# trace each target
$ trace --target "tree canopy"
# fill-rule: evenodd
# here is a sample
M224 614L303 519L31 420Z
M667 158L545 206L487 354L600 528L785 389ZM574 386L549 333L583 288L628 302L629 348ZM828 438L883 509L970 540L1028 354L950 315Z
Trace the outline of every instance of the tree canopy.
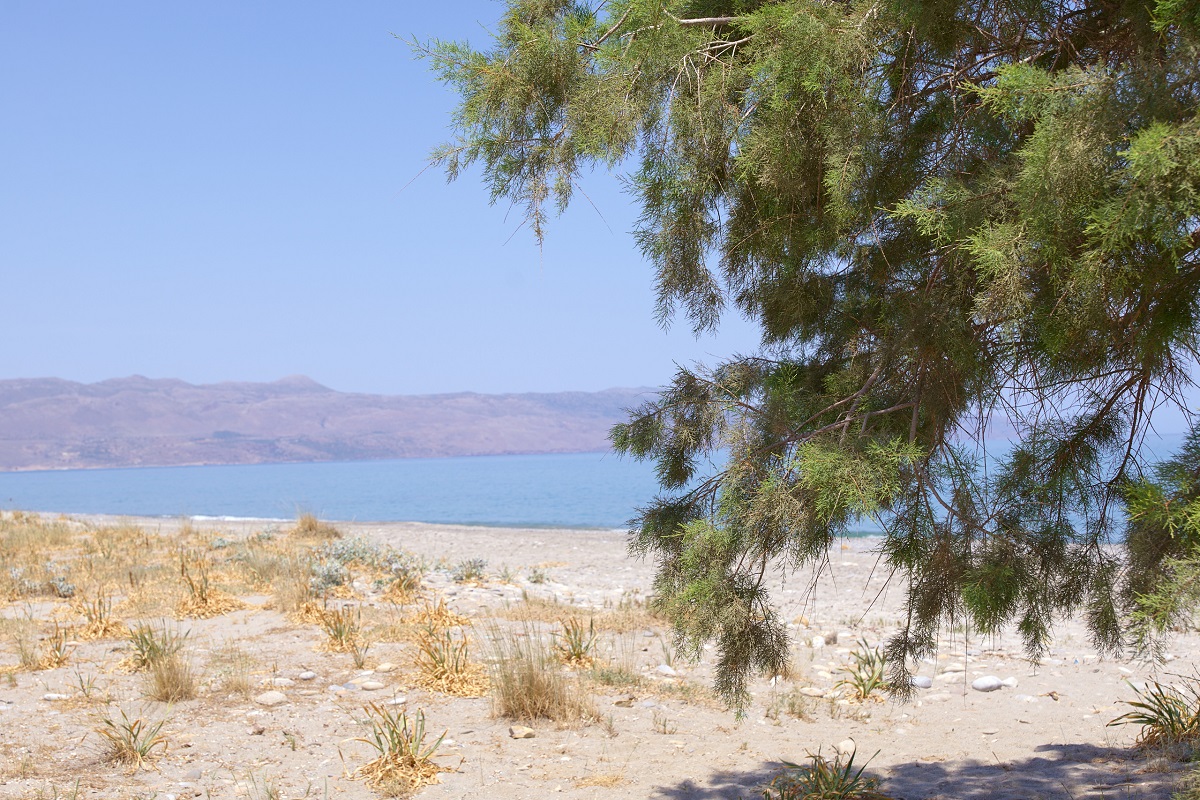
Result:
M634 520L630 549L657 561L656 596L691 651L714 639L719 653L717 688L732 705L744 704L750 674L785 670L789 637L766 588L775 572L821 562L834 538L868 516L883 526L882 558L906 591L906 626L888 645L894 687L905 688L908 665L934 650L940 625L962 622L985 634L1015 623L1031 657L1044 652L1056 614L1084 613L1098 648L1114 652L1127 644L1130 612L1172 575L1171 527L1149 521L1125 531L1119 507L1142 484L1141 441L1155 406L1180 401L1196 354L1200 284L1200 0L511 0L487 50L444 41L422 47L438 74L459 92L455 138L433 154L453 178L475 164L492 196L520 205L540 240L551 214L568 206L582 176L597 169L621 175L641 211L633 236L657 274L658 313L664 324L681 315L699 332L717 327L723 314L741 313L761 324L761 351L716 365L680 369L672 384L613 431L615 449L656 463L662 491ZM1138 542L1134 559L1106 545L1127 535ZM999 433L1011 446L987 446Z

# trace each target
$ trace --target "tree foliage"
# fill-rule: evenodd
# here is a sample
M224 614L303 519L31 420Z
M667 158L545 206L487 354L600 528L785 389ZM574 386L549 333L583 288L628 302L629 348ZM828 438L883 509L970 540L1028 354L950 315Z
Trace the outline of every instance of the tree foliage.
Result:
M720 654L719 689L732 704L744 704L751 671L782 672L789 638L765 587L775 572L821 561L832 539L867 516L885 526L883 557L907 587L907 624L889 644L894 685L905 686L907 665L934 650L939 626L953 620L987 633L1015 623L1032 657L1044 651L1055 614L1083 612L1100 649L1121 648L1128 604L1163 572L1136 557L1126 564L1106 543L1119 535L1122 489L1140 476L1139 445L1154 406L1178 400L1196 350L1200 265L1200 1L1188 0L511 0L489 49L436 41L423 48L437 73L460 93L455 139L434 154L452 179L475 164L493 197L521 205L540 240L549 215L570 203L580 176L598 168L620 174L642 211L633 236L657 274L658 312L664 324L680 314L698 331L716 328L723 313L742 313L762 325L761 352L711 367L681 368L671 385L612 432L617 450L656 463L663 492L636 519L631 549L657 561L657 595L691 648L716 639ZM986 443L997 430L1016 442L999 453Z

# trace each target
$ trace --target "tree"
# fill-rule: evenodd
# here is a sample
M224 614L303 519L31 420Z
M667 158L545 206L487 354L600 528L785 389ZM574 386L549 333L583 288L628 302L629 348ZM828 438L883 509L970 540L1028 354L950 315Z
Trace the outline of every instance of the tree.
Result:
M456 139L434 153L452 179L477 164L492 196L521 206L540 241L551 210L566 208L582 174L598 169L621 174L642 212L633 236L656 271L659 319L683 315L697 331L715 328L731 308L761 323L762 351L708 368L681 368L671 385L612 432L615 449L656 463L663 492L635 519L630 550L657 560L656 596L691 652L714 639L720 652L717 689L740 708L753 671L782 672L789 638L765 587L771 573L822 560L835 536L867 516L886 529L881 558L907 586L907 625L888 645L894 686L905 687L910 661L933 652L939 626L953 620L987 633L1015 623L1032 658L1043 652L1057 614L1083 612L1099 649L1115 652L1127 642L1126 615L1166 574L1154 557L1127 560L1105 544L1121 537L1120 503L1143 469L1139 446L1156 405L1180 402L1196 352L1200 262L1200 1L1188 0L510 0L490 50L437 41L423 47L437 73L460 93ZM989 450L988 435L1009 432L1013 445Z

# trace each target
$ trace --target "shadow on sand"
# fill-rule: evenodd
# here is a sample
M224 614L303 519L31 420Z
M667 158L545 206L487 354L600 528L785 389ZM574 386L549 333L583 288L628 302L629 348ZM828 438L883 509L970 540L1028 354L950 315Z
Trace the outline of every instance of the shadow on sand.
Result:
M1173 764L1171 772L1147 771L1147 757L1129 749L1082 744L1078 745L1046 745L1035 748L1039 754L1026 759L1007 762L968 760L935 762L913 761L877 768L869 764L866 774L881 779L879 790L899 800L1102 800L1169 800L1183 765ZM763 762L758 768L744 771L717 771L701 780L688 780L659 788L653 797L671 800L761 799L763 790L783 765L778 762Z

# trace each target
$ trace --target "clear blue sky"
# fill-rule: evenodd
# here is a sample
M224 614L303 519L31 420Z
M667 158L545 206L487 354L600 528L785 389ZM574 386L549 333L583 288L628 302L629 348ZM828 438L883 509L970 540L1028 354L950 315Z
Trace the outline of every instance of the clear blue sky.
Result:
M729 315L718 336L695 340L683 319L667 334L653 322L653 274L631 242L633 208L610 179L596 175L586 187L604 218L582 202L554 225L543 253L505 207L491 207L476 175L449 186L432 170L413 182L432 146L447 138L453 98L392 34L485 42L503 6L493 1L312 3L34 2L8 0L0 5L0 264L2 279L0 378L54 376L90 382L134 373L192 381L269 380L299 372L340 390L392 393L542 391L662 384L680 363L754 350L758 333L749 323Z

